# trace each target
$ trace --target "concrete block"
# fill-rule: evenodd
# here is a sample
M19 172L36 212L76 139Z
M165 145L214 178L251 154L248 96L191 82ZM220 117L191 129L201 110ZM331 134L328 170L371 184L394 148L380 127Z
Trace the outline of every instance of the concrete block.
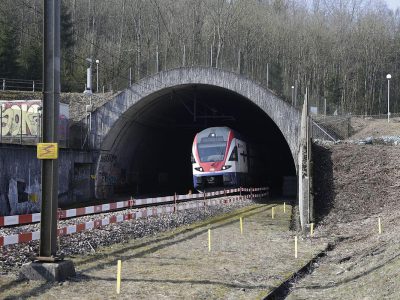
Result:
M31 280L56 281L63 281L70 277L76 276L75 269L72 261L68 260L61 260L63 261L50 262L52 263L44 262L33 262L25 264L21 267L20 276L23 278Z

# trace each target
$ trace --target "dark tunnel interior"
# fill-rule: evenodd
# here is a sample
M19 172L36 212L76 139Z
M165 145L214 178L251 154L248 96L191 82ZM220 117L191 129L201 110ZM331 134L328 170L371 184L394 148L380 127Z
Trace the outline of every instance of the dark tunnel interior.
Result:
M161 91L157 97L141 108L140 112L131 117L130 131L124 137L127 141L135 139L135 128L140 128L142 137L135 147L130 147L133 143L126 142L120 151L125 152L123 156L127 158L121 163L125 165L127 181L123 184L115 187L114 193L118 194L143 195L155 195L177 193L181 194L193 190L191 158L192 143L196 133L208 127L221 126L227 126L235 130L245 137L248 142L253 144L262 159L262 175L258 180L269 186L273 194L281 194L283 176L296 176L296 171L292 156L288 145L279 129L266 113L251 101L233 92L215 86L199 85L185 85L166 91Z

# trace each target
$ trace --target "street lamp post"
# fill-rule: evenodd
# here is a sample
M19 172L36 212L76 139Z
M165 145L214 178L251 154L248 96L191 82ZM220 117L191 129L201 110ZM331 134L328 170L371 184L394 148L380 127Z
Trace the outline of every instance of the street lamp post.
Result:
M294 106L294 87L292 84L291 88L292 92L292 106Z
M387 104L387 108L388 112L387 113L387 119L389 124L390 120L390 84L391 74L387 74L386 79L387 77L388 83L388 88L387 95L388 99Z
M99 91L99 61L97 58L96 63L96 93L100 92Z

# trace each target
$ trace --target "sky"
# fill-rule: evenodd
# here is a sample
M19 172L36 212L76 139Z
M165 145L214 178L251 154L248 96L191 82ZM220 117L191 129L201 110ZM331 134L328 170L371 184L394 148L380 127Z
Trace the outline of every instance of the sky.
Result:
M386 2L388 5L388 7L394 10L397 8L400 8L400 0L386 0Z

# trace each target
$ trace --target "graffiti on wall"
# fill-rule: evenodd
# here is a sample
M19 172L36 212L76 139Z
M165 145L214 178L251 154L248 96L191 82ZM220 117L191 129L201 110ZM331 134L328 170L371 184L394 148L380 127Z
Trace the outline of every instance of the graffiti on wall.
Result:
M34 176L31 180L31 171L29 170L28 180L26 182L24 179L16 178L10 178L8 186L8 198L10 210L10 215L32 213L40 211L41 203L41 188L38 176Z
M21 134L31 136L37 136L39 131L39 112L41 105L41 101L18 102L14 101L2 101L1 104L1 116L2 128L1 132L2 136L17 136Z
M28 137L35 137L39 136L41 128L40 129L41 117L41 110L42 100L33 100L25 101L16 100L12 101L0 101L1 109L0 113L1 127L1 137L15 137L19 136ZM68 135L68 129L69 109L68 105L61 103L60 106L59 129L59 140L66 140Z

